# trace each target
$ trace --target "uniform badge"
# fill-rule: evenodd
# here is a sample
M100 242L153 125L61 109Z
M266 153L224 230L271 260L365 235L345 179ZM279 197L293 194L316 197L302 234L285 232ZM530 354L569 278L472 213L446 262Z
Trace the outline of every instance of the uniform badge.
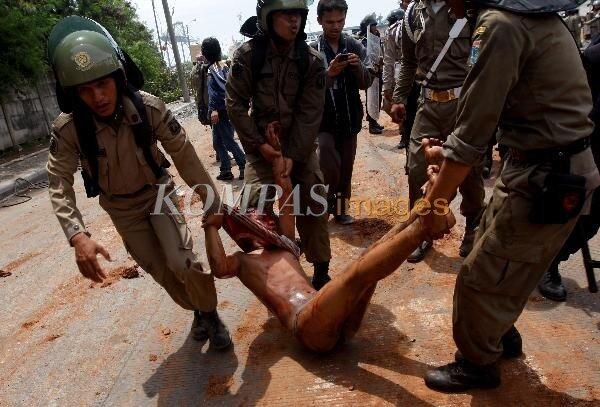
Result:
M474 37L478 37L482 35L486 32L487 28L488 27L482 26L478 28L477 28L475 32L474 33Z
M181 127L180 123L178 122L176 118L173 118L168 124L169 129L172 135L176 135L180 133L182 128Z
M51 135L50 141L49 150L51 154L55 155L58 151L58 142L57 138L53 135L52 137Z
M86 71L90 69L93 65L92 59L88 53L84 51L76 53L72 57L73 61L74 61L80 71Z
M481 44L482 40L475 40L472 45L469 61L469 66L472 67L477 63L479 57Z

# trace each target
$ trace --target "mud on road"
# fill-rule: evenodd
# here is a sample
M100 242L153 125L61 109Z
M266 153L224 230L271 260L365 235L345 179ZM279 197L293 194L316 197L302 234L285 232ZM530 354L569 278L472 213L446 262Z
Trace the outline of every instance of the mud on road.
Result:
M50 209L46 191L35 191L30 202L1 210L0 270L12 274L0 279L0 389L0 405L312 405L322 403L337 405L598 405L600 398L600 296L587 293L580 257L576 255L562 267L569 296L567 303L551 303L534 292L517 326L523 334L525 354L522 358L502 363L503 383L498 390L449 395L432 392L423 385L422 375L429 368L452 360L455 349L451 334L452 291L461 262L457 252L465 220L458 216L459 224L447 238L437 242L425 261L415 265L403 264L395 274L380 283L357 338L328 355L316 356L302 349L256 299L236 280L216 281L220 300L219 311L231 330L235 349L216 353L208 344L195 342L189 335L192 313L179 309L147 273L135 266L106 215L93 200L86 199L80 177L76 176L77 201L92 236L106 247L115 261L102 263L111 278L104 284L93 284L79 276L71 251ZM371 136L365 130L360 134L353 188L355 196L383 199L407 198L404 152L395 149L399 137L390 122L384 122L387 128L382 136ZM362 213L354 225L343 227L330 222L333 276L399 220L399 213ZM190 116L182 122L201 157L214 177L218 172L209 132ZM204 258L200 217L188 218L198 252ZM598 258L600 242L596 238L591 247ZM225 237L226 250L235 250L231 241ZM240 189L241 181L234 181L234 188Z

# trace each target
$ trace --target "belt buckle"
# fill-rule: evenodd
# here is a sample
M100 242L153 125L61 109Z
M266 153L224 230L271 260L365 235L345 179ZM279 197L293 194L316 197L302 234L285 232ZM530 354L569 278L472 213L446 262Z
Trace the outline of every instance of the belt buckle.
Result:
M451 100L450 97L450 92L446 90L442 91L437 91L435 92L436 96L436 101L441 103L445 103Z

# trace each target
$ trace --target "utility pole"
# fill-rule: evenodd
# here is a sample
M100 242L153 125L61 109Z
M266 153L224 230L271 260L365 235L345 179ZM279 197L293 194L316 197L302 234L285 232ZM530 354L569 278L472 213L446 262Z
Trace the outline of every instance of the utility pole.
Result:
M165 14L166 21L169 35L172 46L175 61L177 68L181 89L183 94L183 98L185 102L190 102L190 97L183 68L180 57L176 39L175 33L173 28L171 15L169 12L168 0L162 0L163 7Z
M157 36L158 37L159 47L163 60L164 62L164 51L162 45L162 41L160 37L160 32L159 28L158 23L155 6L155 2L156 1L152 0L152 5L155 23Z
M191 46L189 34L189 28L186 24L185 29L186 27L186 35L188 47L188 51L190 54L190 58L192 61L193 63L193 56L191 54Z

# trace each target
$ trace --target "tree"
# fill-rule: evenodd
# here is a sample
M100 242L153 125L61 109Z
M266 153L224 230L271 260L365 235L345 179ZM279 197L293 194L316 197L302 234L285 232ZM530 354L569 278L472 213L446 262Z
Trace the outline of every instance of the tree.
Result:
M152 37L152 33L138 18L135 8L126 0L6 0L0 7L0 83L0 98L12 88L21 89L33 84L49 71L49 62L46 56L46 40L52 27L63 17L74 14L92 18L104 26L124 50L128 52L144 74L146 82L145 90L162 98L167 102L177 98L177 85L173 80L173 76L168 70Z
M6 95L11 88L20 89L27 87L35 83L46 72L47 68L45 53L47 35L52 26L58 19L57 15L49 12L50 9L59 10L59 2L52 1L36 3L37 2L13 1L9 0L0 4L0 79L0 98Z

